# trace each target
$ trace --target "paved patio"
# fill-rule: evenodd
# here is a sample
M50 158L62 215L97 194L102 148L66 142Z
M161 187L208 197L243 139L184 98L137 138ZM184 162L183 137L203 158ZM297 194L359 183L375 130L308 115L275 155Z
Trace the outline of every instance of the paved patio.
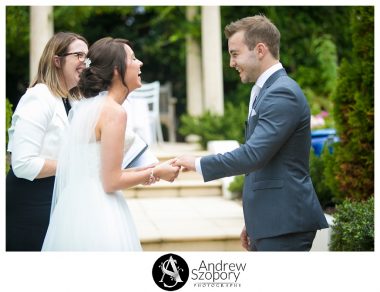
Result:
M140 198L136 199L128 198L127 201L135 221L144 251L244 251L240 244L240 233L244 223L241 202L228 200L224 199L219 196L212 196L208 197ZM328 251L328 244L331 233L331 228L318 231L312 247L312 251ZM332 217L326 214L326 217L330 225L332 224Z
M240 202L223 199L221 196L212 196L208 197L170 197L127 199L128 204L131 210L144 250L184 250L188 251L195 250L231 250L242 251L239 240L240 232L244 224L242 207Z

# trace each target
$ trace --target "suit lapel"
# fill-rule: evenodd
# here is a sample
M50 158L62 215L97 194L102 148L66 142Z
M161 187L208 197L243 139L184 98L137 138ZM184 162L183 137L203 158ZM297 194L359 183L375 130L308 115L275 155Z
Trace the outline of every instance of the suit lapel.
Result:
M279 77L283 76L287 76L285 69L280 69L271 75L264 84L253 104L253 108L256 112L256 116L249 117L248 122L248 126L246 126L246 139L247 141L252 134L258 122L260 111L259 109L260 105L264 98L268 89Z
M283 76L287 76L285 69L280 69L270 76L264 84L259 94L256 99L254 104L254 108L258 107L259 103L261 103L261 101L267 90L279 77Z

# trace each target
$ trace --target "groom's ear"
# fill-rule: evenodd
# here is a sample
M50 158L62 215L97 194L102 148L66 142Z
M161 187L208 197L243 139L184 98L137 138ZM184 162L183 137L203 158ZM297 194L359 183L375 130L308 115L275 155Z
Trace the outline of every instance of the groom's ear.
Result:
M258 56L260 59L264 57L267 53L268 51L268 47L263 43L258 43L256 46L256 52Z

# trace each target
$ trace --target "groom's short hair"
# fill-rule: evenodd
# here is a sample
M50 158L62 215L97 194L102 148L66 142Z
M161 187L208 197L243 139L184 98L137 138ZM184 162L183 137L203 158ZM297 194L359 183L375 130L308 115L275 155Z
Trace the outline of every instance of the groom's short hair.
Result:
M270 52L274 58L279 59L280 40L281 36L280 32L277 28L268 18L263 15L256 15L254 16L246 17L238 20L227 25L224 30L225 35L228 40L231 36L240 31L244 31L245 42L249 49L253 50L258 43L262 42L268 47Z

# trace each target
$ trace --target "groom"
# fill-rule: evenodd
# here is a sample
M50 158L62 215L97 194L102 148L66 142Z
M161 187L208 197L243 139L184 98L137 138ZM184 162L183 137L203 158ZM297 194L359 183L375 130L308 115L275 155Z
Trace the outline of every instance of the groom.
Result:
M311 138L310 127L310 111L305 96L296 82L289 77L279 61L280 33L274 24L264 16L257 15L252 17L247 17L227 25L225 29L230 57L230 66L238 70L242 83L255 83L251 92L251 97L246 125L246 142L237 149L224 154L210 155L199 158L188 156L179 157L175 164L187 170L197 171L203 175L204 182L224 177L245 174L245 180L243 192L243 205L245 224L241 233L241 241L244 248L253 251L310 251L317 230L329 227L313 187L309 172L309 158Z

